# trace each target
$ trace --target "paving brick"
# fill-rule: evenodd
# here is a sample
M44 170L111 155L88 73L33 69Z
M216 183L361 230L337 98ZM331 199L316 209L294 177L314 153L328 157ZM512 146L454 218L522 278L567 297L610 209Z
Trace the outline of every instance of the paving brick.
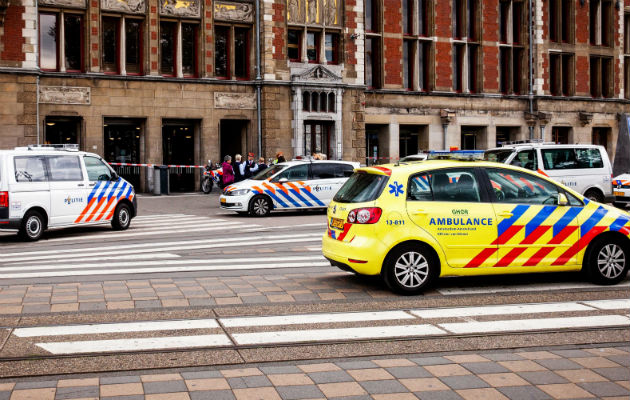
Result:
M626 381L630 381L630 369L618 367L614 368L593 368L593 371L611 380L615 381L622 380Z
M247 388L245 389L235 389L234 394L237 400L282 400L278 393L274 388Z
M393 394L375 394L371 396L375 400L416 400L417 398L414 394L410 393L397 393Z
M386 368L387 371L393 376L398 379L405 378L417 378L432 377L432 374L430 373L424 368L416 366L410 367L396 367Z
M376 360L372 360L372 362L383 368L404 367L414 367L417 365L416 364L407 359L378 359Z
M557 384L568 383L569 381L563 377L554 373L550 371L535 371L533 372L522 372L516 373L521 377L531 383L536 385L551 384Z
M489 360L479 355L475 354L464 354L462 355L453 355L443 357L445 358L452 361L452 362L460 364L465 363L472 363L485 362L489 361Z
M72 399L89 398L99 398L99 386L84 386L82 387L65 387L57 388L55 399L58 400Z
M370 361L350 361L348 362L337 362L336 365L341 368L345 370L353 370L373 368L379 368L378 365L377 365Z
M460 400L463 398L454 392L449 390L450 391L437 391L419 392L413 393L421 400Z
M189 393L191 400L234 400L235 397L231 390L217 390L215 391L198 391Z
M470 363L466 362L459 365L476 374L489 373L494 373L509 372L509 370L503 366L497 363L491 362L474 362Z
M500 387L496 389L512 400L545 400L552 399L549 395L541 390L534 386L513 386L509 387Z
M187 387L189 391L202 391L215 390L230 389L230 386L225 378L201 378L199 379L191 379L185 381Z
M581 357L591 357L595 356L593 354L583 350L575 349L570 349L568 350L552 350L551 353L558 355L564 358Z
M467 375L471 372L456 364L447 364L445 365L435 365L425 366L424 368L428 371L435 376L439 377L448 376L456 376Z
M314 382L318 384L321 383L328 383L349 382L355 380L348 374L344 371L340 370L338 371L331 371L317 372L309 373L308 375L312 380Z
M134 383L141 382L140 376L132 375L128 376L119 376L101 377L100 380L100 384L103 385L117 384L128 383Z
M565 378L571 382L575 383L586 382L596 382L607 381L607 379L596 373L588 369L582 369L580 370L565 370L555 371L555 373Z
M334 397L357 396L366 394L365 390L356 382L343 382L341 383L333 383L319 384L318 386L319 388L327 398Z
M514 373L497 373L493 374L481 374L477 376L487 382L490 386L494 387L517 386L526 385L529 383Z
M548 351L532 351L528 352L523 352L515 353L520 356L521 356L526 359L535 360L552 359L556 359L561 358L561 357Z
M16 383L13 390L31 389L44 388L57 388L57 381L52 381L46 380L48 381L30 381L20 382Z
M189 394L185 392L178 392L174 393L169 393L155 394L145 395L145 400L190 400Z
M297 386L287 386L277 387L276 389L282 399L286 400L309 399L316 398L320 398L324 397L323 393L317 386L313 385L299 385Z
M361 382L360 385L370 394L382 394L401 393L405 393L408 391L406 387L396 380L380 380L378 381L369 381Z
M527 360L521 361L500 361L499 364L510 370L514 372L520 372L541 371L547 371L547 369L541 365L533 361Z
M489 384L475 376L471 375L466 375L464 376L457 376L443 377L439 379L452 389L463 389L484 388L489 387Z
M602 357L589 357L587 358L571 358L571 361L575 362L580 366L588 368L602 368L619 367L620 365L606 358Z
M411 358L410 360L417 364L421 366L433 365L450 364L453 362L442 357L424 357L422 358Z
M297 367L306 373L317 372L339 371L342 368L332 363L318 363L316 364L306 364L298 365Z
M221 371L194 371L190 372L183 372L179 374L185 379L190 380L200 379L213 378L221 378L224 376L219 372Z
M564 399L587 398L594 397L593 395L576 385L571 383L566 384L559 384L539 385L538 388L547 393L555 399Z
M120 384L102 385L100 388L100 396L113 396L132 395L136 395L144 394L143 387L141 383L124 383Z
M433 391L440 391L449 390L449 387L447 386L437 378L411 378L407 379L400 379L400 383L407 387L410 391L414 392Z
M457 393L463 398L467 400L505 400L509 399L497 390L493 388L481 388L479 389L468 389L458 390Z
M495 361L513 361L524 360L524 358L516 354L510 353L481 353L482 356L490 360Z
M233 377L240 377L249 376L262 375L262 373L259 369L255 368L242 368L238 369L235 369L221 370L221 372L226 378Z
M303 371L299 368L296 366L286 365L288 366L274 366L260 367L259 369L264 373L269 375L270 374L287 374L302 373Z
M393 376L383 368L371 368L369 369L361 369L347 370L346 372L350 375L357 381L367 381L382 380L393 379Z
M630 394L627 389L615 383L611 382L587 382L583 383L578 383L578 386L586 390L599 398L603 397L620 396L629 396Z
M315 383L304 373L299 373L297 374L276 374L268 375L269 380L276 386L286 386L307 385L311 385Z
M178 374L155 374L153 375L141 375L140 377L142 382L144 383L151 382L155 382L174 381L182 379L182 377Z
M168 393L182 392L187 391L187 387L183 380L172 380L174 381L169 381L147 382L143 383L144 391L145 394Z
M231 389L243 389L248 387L245 381L242 377L237 377L233 378L227 378L227 381Z
M567 359L542 359L537 361L537 363L551 370L563 370L576 369L580 369L584 366Z
M11 399L14 400L54 400L56 388L33 388L31 389L15 390L12 392Z

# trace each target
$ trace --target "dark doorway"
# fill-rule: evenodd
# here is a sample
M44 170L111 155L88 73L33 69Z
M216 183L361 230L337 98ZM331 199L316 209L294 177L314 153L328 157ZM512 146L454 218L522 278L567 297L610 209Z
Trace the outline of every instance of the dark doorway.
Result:
M520 132L520 127L498 126L496 129L496 146L498 147L509 142L518 140L518 136Z
M373 165L378 164L379 150L380 150L379 143L379 130L377 126L371 125L366 124L365 128L366 132L366 147L367 165Z
M401 158L409 155L413 155L417 154L424 149L428 149L428 136L425 132L427 131L427 125L399 125L399 157Z
M310 156L316 153L324 153L328 159L331 159L331 153L330 142L333 123L326 121L305 121L304 126L304 133L305 155Z
M236 154L243 154L246 147L245 139L249 122L248 120L220 120L220 160L217 162L222 162L225 155L230 155L233 159Z
M177 165L187 166L194 165L195 153L195 137L196 123L191 121L179 120L163 121L162 133L163 135L163 164L175 166L169 168L170 191L175 192L189 192L195 190L195 168L181 167L174 167Z
M596 145L602 145L608 153L610 150L608 144L609 139L611 136L611 128L605 127L593 127L592 130L592 143Z
M487 141L486 140L486 128L477 126L461 126L461 150L468 150L485 149Z
M141 163L141 151L140 140L142 133L143 125L142 120L128 119L105 119L103 124L104 132L104 156L105 160L111 163ZM118 174L131 183L136 188L140 188L141 176L141 167L119 166L112 166Z
M73 117L45 117L45 144L80 144L81 118Z

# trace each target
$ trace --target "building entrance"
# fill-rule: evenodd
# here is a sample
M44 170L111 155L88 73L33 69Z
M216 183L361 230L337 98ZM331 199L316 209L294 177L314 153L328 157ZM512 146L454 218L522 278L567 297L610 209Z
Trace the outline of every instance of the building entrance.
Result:
M142 120L128 119L105 119L103 124L104 132L104 156L105 160L111 163L142 163L142 158L140 141L142 133L143 125ZM136 187L140 189L141 175L141 167L113 166L117 173Z
M81 118L73 117L45 117L44 134L46 144L80 144Z
M164 121L162 126L163 146L163 163L167 165L195 165L195 140L196 123L189 121ZM173 167L169 169L170 191L175 192L187 192L195 190L195 177L198 170L194 168Z
M304 126L305 138L305 155L310 156L316 153L322 153L326 155L329 160L331 157L331 150L330 146L331 134L333 123L328 121L306 121Z
M247 135L247 129L249 124L249 120L220 120L220 158L219 162L222 162L225 155L230 155L233 159L236 154L244 154L244 152L247 147L246 139Z

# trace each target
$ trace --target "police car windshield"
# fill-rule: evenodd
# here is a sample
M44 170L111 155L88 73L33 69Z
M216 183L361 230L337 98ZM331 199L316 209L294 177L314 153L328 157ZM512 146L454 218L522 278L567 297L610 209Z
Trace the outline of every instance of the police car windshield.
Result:
M341 203L356 203L372 201L377 199L381 193L389 177L384 175L372 174L362 172L358 172L353 174L337 193L334 198L333 201Z
M509 156L513 153L513 150L509 150L505 149L507 150L496 150L486 151L484 154L484 160L487 161L497 162L501 163L505 163L505 162Z
M250 179L257 180L261 180L259 181L265 180L273 176L287 167L286 165L273 165L260 172Z

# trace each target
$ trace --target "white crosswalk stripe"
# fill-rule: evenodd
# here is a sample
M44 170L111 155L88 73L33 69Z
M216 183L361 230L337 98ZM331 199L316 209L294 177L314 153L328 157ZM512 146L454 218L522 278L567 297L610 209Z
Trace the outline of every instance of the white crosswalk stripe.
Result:
M259 345L313 343L375 339L398 339L470 334L503 334L511 332L521 332L592 328L630 328L630 317L618 313L626 313L629 305L626 299L545 303L516 304L389 311L372 311L281 315L252 317L248 316L213 319L196 319L74 325L43 326L13 329L13 336L28 341L51 354L72 354L126 351L180 349L206 347L221 347L238 345L253 346ZM124 335L124 338L85 340L81 336L106 333ZM489 321L477 321L474 317L502 316L502 318ZM452 322L431 323L430 318L452 319ZM142 333L166 332L153 337L142 337ZM529 317L522 319L515 318L522 309ZM324 328L312 327L313 323L333 325ZM191 330L191 335L181 335L181 330ZM54 339L62 336L73 340L59 341ZM166 331L177 332L179 336L170 336ZM561 315L567 311L574 312L571 316ZM207 330L193 335L194 330Z

